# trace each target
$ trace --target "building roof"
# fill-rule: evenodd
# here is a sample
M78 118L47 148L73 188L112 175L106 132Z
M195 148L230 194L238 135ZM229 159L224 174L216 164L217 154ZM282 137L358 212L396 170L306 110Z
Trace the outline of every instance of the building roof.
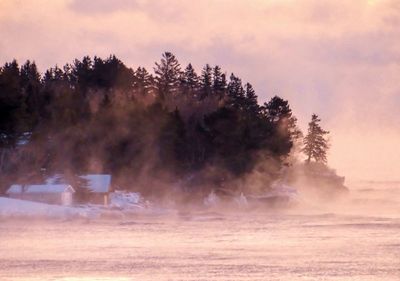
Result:
M106 193L110 191L111 183L111 175L105 174L91 174L87 175L84 175L79 177L88 181L87 186L92 192L97 193Z
M96 193L107 193L110 191L111 183L111 175L107 174L86 174L88 175L83 175L79 176L80 178L85 180L87 181L87 185L86 186L91 192ZM67 179L66 180L62 174L56 174L46 179L46 185L58 185L65 184L69 183Z
M74 193L75 191L71 185L65 184L55 184L33 185L21 185L15 184L10 186L6 193L9 194L30 193L28 194L35 193L57 193L70 192Z
M53 176L47 177L45 181L46 183L46 185L52 185L65 184L67 183L64 178L62 174L54 174Z

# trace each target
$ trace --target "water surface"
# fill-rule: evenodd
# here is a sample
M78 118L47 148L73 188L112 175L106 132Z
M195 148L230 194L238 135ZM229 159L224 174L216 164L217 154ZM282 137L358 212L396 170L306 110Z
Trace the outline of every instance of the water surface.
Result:
M147 216L91 221L76 220L68 221L50 221L0 220L0 280L39 280L219 280L372 280L400 280L400 210L398 202L398 189L389 188L377 190L363 186L353 192L354 198L346 203L351 205L341 211L323 212L319 209L313 212L297 211L279 211L245 214L239 212L226 214L215 212L153 217Z

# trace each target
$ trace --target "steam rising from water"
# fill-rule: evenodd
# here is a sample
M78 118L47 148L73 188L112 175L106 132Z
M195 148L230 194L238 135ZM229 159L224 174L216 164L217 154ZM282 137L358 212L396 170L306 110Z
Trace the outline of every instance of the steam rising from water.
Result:
M266 211L248 212L196 211L158 216L139 216L88 222L80 221L41 221L33 222L3 220L0 225L0 279L17 281L26 280L179 280L267 280L318 280L341 281L375 280L394 281L400 276L399 252L400 248L399 183L363 183L352 184L349 197L334 204L314 205L300 205L294 208Z

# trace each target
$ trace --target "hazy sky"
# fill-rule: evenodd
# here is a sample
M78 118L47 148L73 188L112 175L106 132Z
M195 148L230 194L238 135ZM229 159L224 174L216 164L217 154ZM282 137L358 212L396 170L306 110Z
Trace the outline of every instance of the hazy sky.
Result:
M56 0L0 0L0 64L15 58L20 62L29 59L35 60L42 71L49 66L61 65L86 55L107 56L113 52L130 67L142 65L151 70L163 51L172 51L184 66L191 61L200 73L200 67L206 63L221 65L228 73L232 72L253 84L262 103L277 94L289 100L303 130L314 111L323 119L323 126L331 132L332 147L329 158L330 165L349 178L384 179L400 179L400 61L400 1L370 0L323 1L319 0L242 0L187 1L171 0Z

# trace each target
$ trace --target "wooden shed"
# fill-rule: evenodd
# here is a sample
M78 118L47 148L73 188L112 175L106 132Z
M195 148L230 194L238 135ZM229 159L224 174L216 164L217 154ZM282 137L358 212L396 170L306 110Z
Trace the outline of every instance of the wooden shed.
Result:
M87 174L89 175L85 175L79 176L83 179L87 181L87 185L86 187L91 191L90 202L90 203L108 205L110 200L109 195L112 190L111 189L111 175L107 174Z

